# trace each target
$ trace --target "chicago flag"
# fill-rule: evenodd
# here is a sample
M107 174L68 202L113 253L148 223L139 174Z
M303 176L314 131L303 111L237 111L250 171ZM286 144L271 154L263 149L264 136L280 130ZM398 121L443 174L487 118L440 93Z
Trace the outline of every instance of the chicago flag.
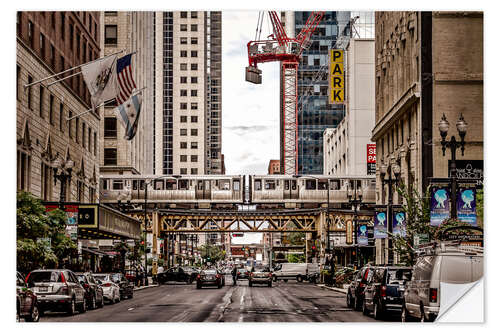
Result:
M140 114L141 109L142 97L142 92L133 96L120 105L115 109L116 116L120 121L125 130L125 134L124 138L127 140L132 140L136 133Z

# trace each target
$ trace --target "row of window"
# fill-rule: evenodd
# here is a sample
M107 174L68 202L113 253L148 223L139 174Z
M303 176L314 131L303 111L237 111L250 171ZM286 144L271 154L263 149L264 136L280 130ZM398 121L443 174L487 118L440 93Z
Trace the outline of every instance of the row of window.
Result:
M181 89L180 92L180 96L183 97L187 97L188 95L187 90L185 89ZM198 90L191 90L190 96L192 97L196 97L198 96L197 91Z
M180 66L180 70L182 71L186 71L188 67L188 64L186 63L181 63ZM192 71L193 70L198 70L198 64L196 63L192 63L190 67Z
M197 123L198 121L198 116L191 116L191 123ZM187 121L187 116L180 116L180 122L182 123L186 123Z
M188 38L186 37L180 37L180 44L185 45L183 44L188 44ZM196 37L192 37L190 38L191 44L192 45L197 45L198 43L198 38Z
M197 29L198 25L196 24L191 24L190 27L190 31L192 32L196 32L199 30ZM186 24L180 24L180 31L188 31L188 25Z
M198 155L191 155L190 160L192 162L198 162ZM187 162L188 158L187 159L187 155L180 155L180 162Z
M180 18L188 18L188 12L186 11L181 11L180 14ZM192 11L191 14L191 18L198 18L198 13L196 11Z
M183 136L187 136L187 134L188 130L186 129L180 129L180 135ZM197 136L198 134L198 129L191 129L190 134L191 132L191 136Z
M186 50L180 50L180 57L187 57L188 53L188 51ZM191 50L190 54L192 58L193 57L198 57L198 51L196 50Z
M198 147L198 142L194 141L192 142L191 143L191 149L197 149ZM187 149L187 142L180 142L180 149Z
M180 83L183 84L187 84L187 77L183 76L181 76L180 79ZM191 83L194 84L198 83L198 77L191 77L190 80Z
M192 102L190 106L191 106L191 110L198 110L198 103L194 102ZM185 103L180 103L180 109L183 110L187 110L187 105L189 104Z

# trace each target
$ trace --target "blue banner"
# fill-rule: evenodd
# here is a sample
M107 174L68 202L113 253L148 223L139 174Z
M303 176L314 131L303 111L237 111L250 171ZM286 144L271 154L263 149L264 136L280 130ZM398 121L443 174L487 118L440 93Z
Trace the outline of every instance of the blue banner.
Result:
M357 245L365 246L368 245L368 229L367 225L362 225L358 224L357 227Z
M393 212L392 226L393 228L393 234L396 235L403 237L406 237L406 213L401 209L394 209Z
M476 213L476 188L459 188L457 195L457 216L460 221L464 222L469 223L474 226L477 226Z
M430 215L430 222L431 226L438 226L446 219L450 217L450 189L446 186L434 186L431 190Z
M374 238L377 239L382 239L387 238L387 216L386 209L385 207L383 208L378 208L380 209L375 208L374 217Z

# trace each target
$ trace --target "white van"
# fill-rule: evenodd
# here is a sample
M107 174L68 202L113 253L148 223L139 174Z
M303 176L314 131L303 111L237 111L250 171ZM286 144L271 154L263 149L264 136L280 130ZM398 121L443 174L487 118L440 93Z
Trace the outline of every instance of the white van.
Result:
M402 321L407 321L412 317L417 318L421 321L434 321L439 312L440 306L440 293L441 282L452 284L466 284L474 282L480 279L483 275L483 248L442 243L429 248L418 258L416 263L413 268L412 277L405 287L403 308L401 317Z
M277 280L282 280L286 282L294 279L300 282L307 280L310 275L319 274L319 264L307 263L284 263L276 265L276 266L273 272L273 279L276 283Z

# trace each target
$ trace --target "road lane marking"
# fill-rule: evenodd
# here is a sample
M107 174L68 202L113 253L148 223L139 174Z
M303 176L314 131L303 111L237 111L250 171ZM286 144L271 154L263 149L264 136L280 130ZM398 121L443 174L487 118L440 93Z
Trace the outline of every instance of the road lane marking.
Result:
M133 308L129 308L128 311L131 311L135 309L132 307Z

